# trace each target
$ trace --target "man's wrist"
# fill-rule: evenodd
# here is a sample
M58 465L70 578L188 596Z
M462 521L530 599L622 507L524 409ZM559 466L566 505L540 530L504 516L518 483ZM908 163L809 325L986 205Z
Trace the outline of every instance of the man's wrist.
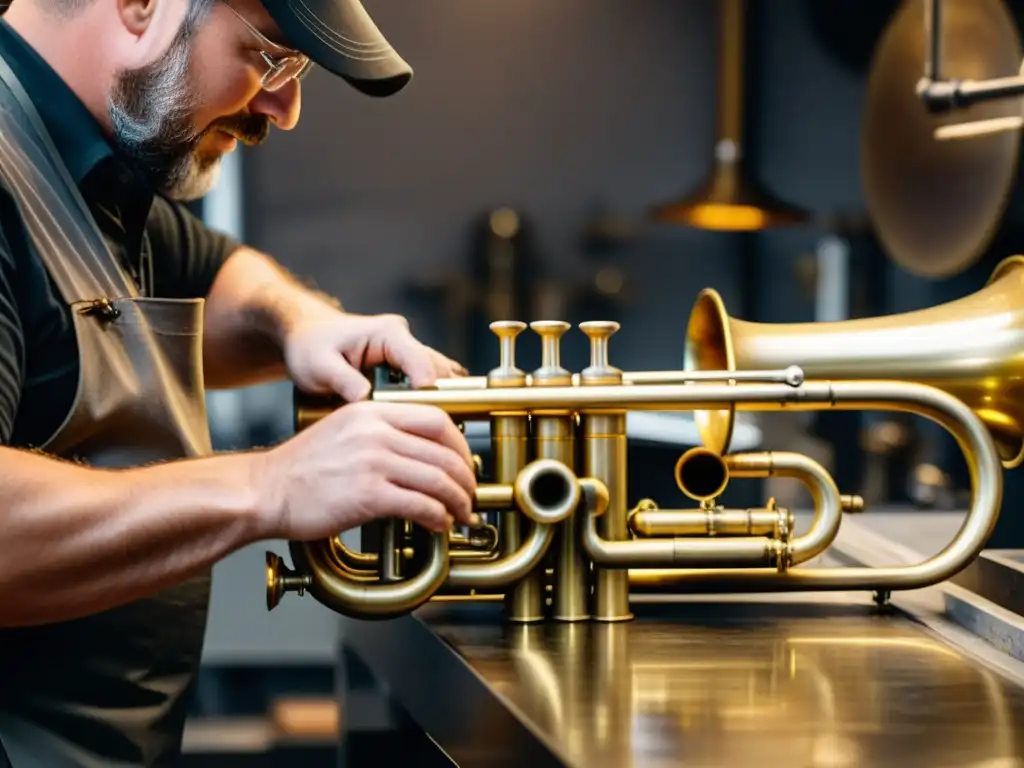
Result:
M297 325L328 315L333 315L344 311L340 300L320 291L305 285L279 265L263 256L271 270L266 277L254 289L246 311L251 323L260 333L279 345L283 346L288 336Z

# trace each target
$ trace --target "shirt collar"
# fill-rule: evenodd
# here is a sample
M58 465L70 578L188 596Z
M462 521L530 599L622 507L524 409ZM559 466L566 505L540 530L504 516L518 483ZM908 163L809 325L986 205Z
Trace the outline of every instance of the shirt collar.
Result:
M75 183L81 185L86 176L98 165L115 154L100 124L77 96L57 73L6 21L0 18L0 52L24 87L32 101Z

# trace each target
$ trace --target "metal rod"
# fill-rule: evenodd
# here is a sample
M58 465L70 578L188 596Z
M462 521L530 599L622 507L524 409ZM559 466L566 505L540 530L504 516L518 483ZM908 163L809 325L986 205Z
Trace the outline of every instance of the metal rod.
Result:
M941 51L942 23L941 0L925 0L924 5L925 42L926 48L924 60L925 64L925 78L930 81L941 81Z
M965 108L978 103L1016 97L1024 94L1024 76L1017 75L981 80L945 80L942 75L942 0L924 0L924 31L925 51L923 76L917 87L918 95L929 110L936 112Z
M791 366L784 369L776 370L698 371L671 370L653 371L623 372L622 377L623 384L682 384L699 382L732 381L776 383L783 383L796 387L806 379L800 366ZM462 391L488 388L488 379L485 375L439 379L431 389L447 391ZM580 374L572 374L571 383L575 386L580 384ZM534 382L532 375L527 374L524 386L532 386Z

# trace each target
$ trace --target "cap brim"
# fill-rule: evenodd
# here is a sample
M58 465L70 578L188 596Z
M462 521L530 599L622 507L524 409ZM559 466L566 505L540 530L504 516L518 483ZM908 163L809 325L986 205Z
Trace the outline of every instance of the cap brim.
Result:
M401 58L384 37L359 0L264 0L263 4L293 47L309 56L314 63L344 79L360 91L370 96L385 97L397 93L412 79L413 71L409 64Z

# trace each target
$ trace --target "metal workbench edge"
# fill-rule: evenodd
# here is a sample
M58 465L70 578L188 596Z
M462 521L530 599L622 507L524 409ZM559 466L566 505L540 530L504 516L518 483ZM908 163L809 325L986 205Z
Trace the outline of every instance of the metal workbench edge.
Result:
M492 688L456 651L428 626L419 613L385 621L342 620L341 640L381 681L390 695L457 765L502 768L506 766L563 766L569 763L553 744L513 705ZM482 604L478 606L462 605L460 609L500 609L495 605Z

